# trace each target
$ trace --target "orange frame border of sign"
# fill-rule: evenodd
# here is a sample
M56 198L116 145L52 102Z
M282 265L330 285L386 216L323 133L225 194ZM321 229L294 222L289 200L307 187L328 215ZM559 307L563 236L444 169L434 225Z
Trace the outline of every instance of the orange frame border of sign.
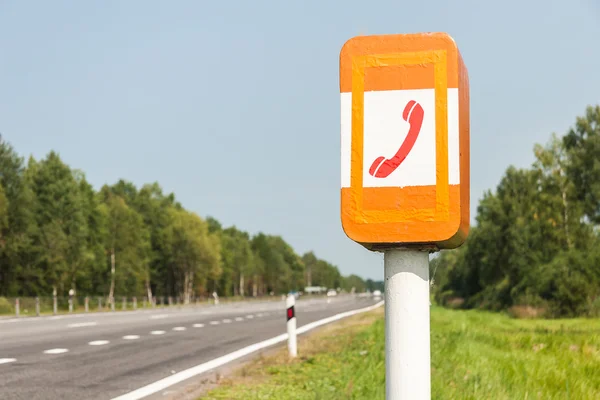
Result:
M368 248L405 246L431 244L438 248L453 248L461 245L468 235L470 214L469 91L468 74L461 56L452 38L443 33L426 34L363 36L353 38L345 43L340 54L340 93L348 92L352 93L350 188L342 188L341 203L343 228L348 236ZM433 88L435 95L435 145L436 181L435 186L385 187L363 188L364 100L366 70L372 68L383 77L371 79L369 90L426 89ZM458 88L458 112L460 185L449 185L448 118L448 88ZM398 79L391 70L386 74L384 69L390 67L415 67L409 73L408 68L399 70L409 79ZM364 207L364 191L369 192L371 207ZM397 206L401 198L403 205L401 209ZM432 66L432 75L426 68ZM385 201L392 198L396 201Z

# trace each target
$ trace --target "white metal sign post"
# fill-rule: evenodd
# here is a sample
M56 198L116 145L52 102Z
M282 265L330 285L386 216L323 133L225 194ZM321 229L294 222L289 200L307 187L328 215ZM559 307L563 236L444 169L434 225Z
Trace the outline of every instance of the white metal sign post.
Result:
M341 131L341 217L343 229L348 237L368 249L384 252L386 361L386 399L391 400L429 400L431 395L430 384L430 333L429 252L459 247L466 239L469 228L470 184L469 159L469 94L468 73L454 40L445 33L423 33L419 34L362 36L350 39L344 45L340 54Z
M430 334L429 289L429 253L420 251L387 250L384 254L385 284L385 297L386 369L386 399L430 399Z

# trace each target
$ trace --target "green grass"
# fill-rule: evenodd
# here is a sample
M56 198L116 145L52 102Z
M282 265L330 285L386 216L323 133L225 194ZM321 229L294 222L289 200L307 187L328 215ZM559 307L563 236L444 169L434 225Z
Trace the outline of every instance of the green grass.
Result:
M547 320L516 320L503 315L477 311L460 311L431 307L432 399L545 399L600 399L600 319ZM261 359L245 367L235 376L223 382L221 386L201 398L210 400L225 399L245 399L249 400L270 399L385 399L384 321L381 309L376 312L354 317L322 332L299 340L299 359L288 361L283 350L274 356Z

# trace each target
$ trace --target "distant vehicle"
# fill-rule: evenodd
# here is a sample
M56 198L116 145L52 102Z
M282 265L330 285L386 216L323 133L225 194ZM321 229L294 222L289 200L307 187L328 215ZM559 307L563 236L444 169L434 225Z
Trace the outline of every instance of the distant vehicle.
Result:
M380 290L376 290L373 292L373 296L376 297L381 297L381 292Z
M338 295L336 294L338 293L334 290L332 289L327 292L327 297L330 297Z
M306 286L304 292L307 294L311 294L318 293L318 294L322 293L326 293L327 289L326 287L314 286L308 286L307 288Z

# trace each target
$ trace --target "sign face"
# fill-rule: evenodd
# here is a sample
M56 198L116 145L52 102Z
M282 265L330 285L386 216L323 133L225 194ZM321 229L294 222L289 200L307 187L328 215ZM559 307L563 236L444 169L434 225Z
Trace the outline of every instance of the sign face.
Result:
M340 56L341 126L341 218L343 228L348 237L370 249L397 247L435 247L439 249L459 247L468 235L470 214L469 133L469 87L467 71L454 40L445 33L421 33L423 34L360 36L351 39L344 44Z

